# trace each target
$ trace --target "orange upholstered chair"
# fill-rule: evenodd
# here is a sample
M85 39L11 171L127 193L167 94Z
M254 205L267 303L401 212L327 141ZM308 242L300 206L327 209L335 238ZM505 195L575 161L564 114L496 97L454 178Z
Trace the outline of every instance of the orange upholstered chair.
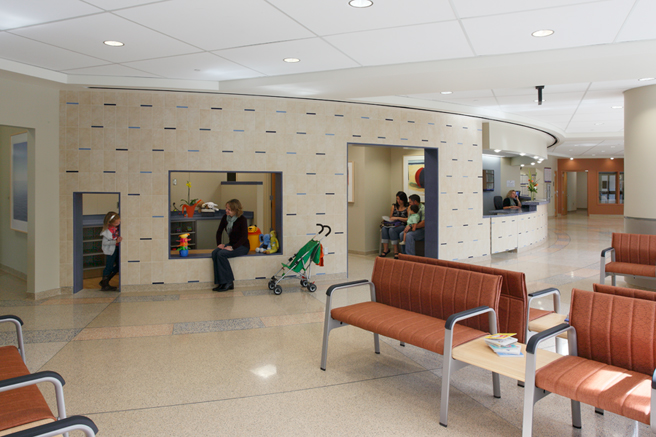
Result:
M616 276L648 277L652 278L656 277L656 235L651 235L620 233L612 233L612 246L603 250L602 249L600 262L600 283L604 285L606 276L612 276L612 285L616 285ZM612 262L606 263L606 255L610 253Z
M580 402L650 425L656 432L656 422L652 415L652 407L656 401L656 384L652 382L656 365L656 302L617 295L573 289L569 319L570 325L565 324L543 332L531 338L527 347L523 437L531 437L534 403L551 392L572 399L572 422L574 427L581 428ZM541 368L536 372L535 352L539 343L563 332L568 332L570 355L561 358Z

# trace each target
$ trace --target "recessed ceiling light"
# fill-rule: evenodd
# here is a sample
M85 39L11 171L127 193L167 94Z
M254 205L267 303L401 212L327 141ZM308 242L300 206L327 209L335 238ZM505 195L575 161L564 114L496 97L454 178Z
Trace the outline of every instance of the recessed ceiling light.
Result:
M371 0L349 0L349 5L356 8L365 8L369 7L373 5L373 1Z
M574 158L572 157L570 157L570 160L574 160Z
M524 164L521 164L520 167L524 167Z
M444 95L452 94L452 92L450 91L442 91L441 94Z
M124 46L124 43L117 41L109 40L105 40L107 41L102 42L106 45L114 47L119 47Z
M538 159L540 158L537 156L532 157L537 160Z
M656 79L653 77L643 77L645 78L640 78L639 81L648 81Z
M525 153L520 153L520 156L525 156Z
M300 62L300 59L296 58L289 57L291 58L284 58L283 61L289 63L295 63Z
M535 103L540 103L540 100L536 100L538 99L534 100ZM546 102L546 100L542 99L544 100L541 100L542 103Z
M610 160L614 160L614 157L610 157Z
M496 153L498 153L502 150L498 149L494 149L495 154Z
M622 106L613 106L610 108L615 109L621 109L624 107Z
M532 33L531 35L535 37L545 37L550 36L555 33L553 32L555 31L548 29L544 29L542 30L538 30Z
M535 164L535 162L531 162L531 165L534 166Z

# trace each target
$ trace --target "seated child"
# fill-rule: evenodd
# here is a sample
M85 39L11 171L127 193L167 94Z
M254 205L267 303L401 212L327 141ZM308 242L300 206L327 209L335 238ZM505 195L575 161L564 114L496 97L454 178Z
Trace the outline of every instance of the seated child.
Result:
M418 213L420 208L419 205L412 205L408 208L413 212L408 216L407 224L403 232L403 234L400 245L405 245L405 239L407 232L416 230L416 224L420 222L420 217Z

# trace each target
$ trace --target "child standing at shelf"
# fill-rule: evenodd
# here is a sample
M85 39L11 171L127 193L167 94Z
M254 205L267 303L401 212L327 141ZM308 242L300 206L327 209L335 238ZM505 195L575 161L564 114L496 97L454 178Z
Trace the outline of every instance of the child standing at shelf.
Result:
M118 288L108 285L111 278L119 272L119 244L123 239L118 233L118 227L121 222L119 214L110 210L105 216L103 223L103 229L100 235L102 236L102 248L103 252L106 256L106 265L103 273L103 277L100 283L102 291L116 291Z
M420 220L419 209L419 205L411 205L409 208L412 213L408 217L407 224L403 232L402 240L400 244L405 246L405 240L406 236L409 231L416 231L416 225Z

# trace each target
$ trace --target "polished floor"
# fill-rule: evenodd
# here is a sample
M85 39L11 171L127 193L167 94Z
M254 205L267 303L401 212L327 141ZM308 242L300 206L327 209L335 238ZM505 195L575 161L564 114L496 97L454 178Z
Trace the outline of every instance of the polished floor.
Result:
M25 282L0 272L0 313L19 315L24 321L27 357L30 370L55 370L66 378L65 395L69 415L80 414L93 418L104 436L332 436L336 435L407 436L520 436L523 392L513 380L502 377L502 399L492 398L490 374L468 366L453 375L448 429L439 425L441 357L410 346L401 349L397 342L384 340L380 355L373 354L372 335L351 326L331 333L327 372L319 369L325 292L330 282L317 283L320 290L312 294L302 290L295 281L283 282L284 293L276 297L265 288L237 288L234 292L190 291L151 293L103 293L95 289L35 302L25 299ZM552 286L561 289L566 313L572 287L592 290L592 283L598 280L599 252L609 245L612 231L623 231L623 217L577 214L551 220L548 242L528 252L500 254L479 259L475 263L526 272L530 292ZM536 405L534 434L538 436L631 436L635 422L612 414L596 415L591 407L583 405L583 430L571 428L569 400L550 395ZM370 278L374 256L349 256L349 280ZM336 295L336 306L366 300L367 289L355 288ZM0 345L13 343L12 327L0 325ZM47 386L41 387L54 409L53 393ZM652 435L647 427L640 425L640 435ZM540 303L548 308L551 301Z

